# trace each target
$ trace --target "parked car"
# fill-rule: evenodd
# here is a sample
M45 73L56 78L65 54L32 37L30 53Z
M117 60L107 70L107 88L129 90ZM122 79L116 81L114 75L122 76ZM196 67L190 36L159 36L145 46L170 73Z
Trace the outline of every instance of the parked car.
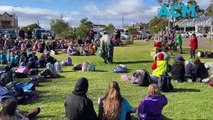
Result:
M43 39L54 39L54 36L52 32L48 30L44 31L41 31L41 35Z
M0 37L4 35L3 29L2 31L0 28Z
M11 29L6 29L2 31L2 36L6 37L4 38L16 39L17 38L17 34L15 30Z
M152 36L151 35L150 31L146 30L142 30L138 31L140 35L140 38L143 39L151 39Z
M199 32L195 32L196 36L199 37L204 37L204 34L203 34Z
M33 31L33 37L39 39L43 38L42 37L42 32L44 32L44 30L42 29L35 29L37 30Z
M181 37L186 38L190 37L189 36L189 34L185 32L183 32L182 34L181 32Z
M130 38L130 37L127 32L122 32L121 35L121 40L125 40Z

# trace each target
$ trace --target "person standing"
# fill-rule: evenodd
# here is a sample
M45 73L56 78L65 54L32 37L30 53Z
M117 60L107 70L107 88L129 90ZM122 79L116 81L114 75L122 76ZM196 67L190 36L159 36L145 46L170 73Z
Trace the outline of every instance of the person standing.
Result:
M88 90L88 80L86 78L82 77L83 78L79 78L76 84L73 92L67 97L64 106L65 104L65 109L66 117L70 120L97 120L97 116L93 107L93 102L88 98L86 94Z
M27 38L30 39L32 39L32 32L29 27L27 33Z
M177 52L177 46L181 47L180 48L180 54L183 54L182 47L182 39L181 35L177 30L175 40L175 50L173 51Z
M195 58L195 52L198 47L198 43L197 38L195 34L196 33L193 33L191 38L190 41L190 52L191 58Z
M113 63L113 54L114 48L112 43L111 38L108 34L104 33L103 37L100 39L100 46L99 51L100 49L100 53L99 55L103 58L105 63L109 64Z
M19 32L19 36L23 41L25 38L25 32L22 28Z

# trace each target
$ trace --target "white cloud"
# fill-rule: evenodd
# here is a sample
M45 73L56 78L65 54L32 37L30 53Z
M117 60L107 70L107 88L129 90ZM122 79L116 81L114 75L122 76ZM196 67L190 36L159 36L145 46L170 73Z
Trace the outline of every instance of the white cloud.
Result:
M133 22L147 22L151 19L156 15L157 15L157 9L161 7L157 6L155 6L149 7L143 4L143 0L118 0L117 3L114 2L108 5L107 4L105 8L98 8L96 4L90 4L84 7L84 9L88 16L89 15L97 18L95 22L99 22L97 20L99 16L99 12L100 14L101 23L107 24L111 22L112 23L118 27L119 26L121 26L122 19L122 15L124 19L124 24L129 24Z
M210 4L210 1L212 0L197 0L197 4L202 8L206 9Z
M19 26L24 26L28 24L37 23L39 21L41 27L48 28L49 28L50 24L50 20L52 19L56 19L61 17L61 13L65 21L70 22L76 21L76 18L75 18L71 16L75 16L81 13L77 12L66 12L56 11L45 9L36 8L26 7L22 7L4 6L0 6L0 13L7 12L11 14L11 13L15 13L17 17L18 15ZM73 22L77 25L79 23Z
M79 22L82 18L87 18L93 22L94 23L99 23L99 18L101 24L107 24L112 23L117 27L121 27L122 21L122 15L124 19L124 24L130 24L134 22L147 22L151 19L156 15L157 15L157 9L161 7L155 6L149 7L143 3L143 0L117 0L116 3L112 0L110 1L112 2L107 2L110 4L106 4L105 7L100 7L95 3L87 3L86 5L82 6L81 5L82 11L74 11L70 12L64 11L43 9L39 8L25 7L0 6L0 13L2 13L6 11L9 13L14 13L18 16L19 20L19 26L24 26L28 24L37 23L38 20L40 24L40 26L46 28L50 28L50 21L53 17L53 19L60 18L61 14L63 15L63 19L68 22L72 24L72 26L78 26ZM70 1L68 0L63 0L66 1Z

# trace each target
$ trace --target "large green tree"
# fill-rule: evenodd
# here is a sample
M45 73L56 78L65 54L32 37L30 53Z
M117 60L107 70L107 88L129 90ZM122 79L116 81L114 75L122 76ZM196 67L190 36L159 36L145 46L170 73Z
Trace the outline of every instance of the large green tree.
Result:
M213 16L213 0L211 2L211 3L206 10L206 11L205 15L208 16Z
M58 37L67 38L67 35L68 37L70 33L71 35L72 29L69 25L67 21L66 23L63 19L57 19L53 20L52 18L50 25L51 31L55 33L54 34Z
M154 17L151 21L150 19L150 22L147 24L149 27L150 32L153 33L163 30L167 27L165 26L168 26L168 21L163 18Z
M27 25L21 28L25 31L27 31L29 28L31 31L37 28L41 28L38 24L34 23L32 24Z
M78 28L76 28L75 33L76 34L78 38L86 38L87 37L89 32L92 28L93 23L90 21L88 21L88 18L84 18L80 20L80 24Z
M187 4L189 5L193 4L191 5L195 5L195 10L197 15L198 14L202 13L202 14L206 11L203 9L201 9L199 5L198 5L196 0L188 0Z
M157 25L161 20L161 19L155 16L149 23L150 25L150 27Z
M128 28L128 32L130 35L135 34L137 33L137 29L131 26L131 27Z
M111 23L109 24L106 26L105 25L105 29L104 27L105 31L109 33L110 34L112 34L115 29L114 25Z

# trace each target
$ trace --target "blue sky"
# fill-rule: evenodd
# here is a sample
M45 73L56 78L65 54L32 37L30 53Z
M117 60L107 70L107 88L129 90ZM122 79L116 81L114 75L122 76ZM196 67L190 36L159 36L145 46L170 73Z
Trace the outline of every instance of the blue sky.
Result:
M61 14L63 15L63 19L68 22L73 26L78 26L79 22L81 18L87 18L94 23L98 23L105 24L113 23L117 27L121 27L121 21L122 15L124 18L124 24L130 24L138 22L147 22L155 16L157 15L157 9L160 7L156 0L0 0L0 13L6 12L10 13L14 13L18 16L19 20L19 25L22 26L29 24L35 23L39 20L40 25L45 28L49 28L49 24L51 19L55 19L60 18ZM197 0L198 4L205 9L210 4L210 0Z

